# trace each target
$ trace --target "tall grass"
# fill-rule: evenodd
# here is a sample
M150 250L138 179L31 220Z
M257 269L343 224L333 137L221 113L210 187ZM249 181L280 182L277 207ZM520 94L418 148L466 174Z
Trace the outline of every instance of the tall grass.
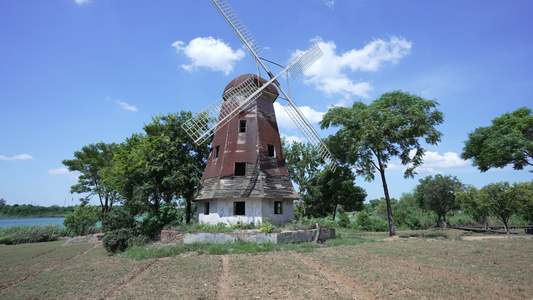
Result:
M67 230L64 226L54 225L39 226L35 225L36 226L16 226L0 228L0 244L14 244L31 243L53 241L57 240L60 237L67 236Z

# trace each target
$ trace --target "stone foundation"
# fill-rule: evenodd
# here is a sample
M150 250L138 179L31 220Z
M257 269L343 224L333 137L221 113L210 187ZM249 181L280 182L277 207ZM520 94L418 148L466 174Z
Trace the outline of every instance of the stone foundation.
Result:
M164 230L161 231L161 242L182 242L186 244L199 243L235 243L240 240L257 243L259 244L268 242L277 244L288 243L296 243L313 241L317 231L317 229L309 230L287 231L279 233L240 232L224 233L190 233L182 234L176 231ZM320 236L317 240L322 241L335 238L335 229L331 228L322 228Z

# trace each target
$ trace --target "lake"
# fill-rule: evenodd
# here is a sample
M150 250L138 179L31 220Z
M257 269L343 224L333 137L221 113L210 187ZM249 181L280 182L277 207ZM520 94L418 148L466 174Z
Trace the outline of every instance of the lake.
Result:
M54 225L58 225L63 226L63 221L66 217L44 217L42 218L0 218L0 227L23 226L21 225L31 226L38 225L36 226Z

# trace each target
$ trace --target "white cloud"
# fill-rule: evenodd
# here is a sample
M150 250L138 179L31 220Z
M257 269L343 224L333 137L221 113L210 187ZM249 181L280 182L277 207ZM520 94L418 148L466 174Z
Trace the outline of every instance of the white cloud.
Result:
M291 118L286 112L282 105L278 102L274 102L274 106L277 122L279 127L284 127L282 128L290 129L297 128L296 124L295 124ZM321 121L323 116L326 112L320 112L313 109L308 106L299 106L300 110L311 124L316 124Z
M426 151L423 158L423 164L417 167L415 171L419 174L429 173L430 174L441 174L445 173L444 169L467 166L471 163L462 159L461 159L457 153L453 152L447 152L441 155L438 152ZM389 164L387 169L392 170L404 170L407 168L398 161ZM412 150L409 156L413 157L416 150Z
M21 154L19 155L8 157L4 155L0 155L0 160L6 160L10 161L15 160L33 160L33 158L31 155L27 154Z
M122 108L122 109L131 111L136 112L137 110L137 108L135 106L127 104L128 103L124 102L118 100L116 101Z
M206 67L214 71L221 71L228 75L233 69L236 62L244 58L245 54L243 50L239 49L233 51L230 46L219 39L215 39L212 37L207 37L205 38L199 37L192 40L187 44L182 41L177 41L172 44L176 49L178 53L183 52L188 58L192 60L192 63L188 65L181 65L182 68L190 72L197 70L198 67Z
M333 41L325 42L320 38L312 40L318 43L324 54L320 59L306 70L303 74L307 77L306 82L315 84L316 88L328 94L333 94L338 93L348 97L352 95L364 97L369 97L369 93L373 88L370 82L355 82L346 73L347 70L351 71L374 72L378 70L388 63L394 64L398 63L401 58L409 54L413 43L399 37L391 36L389 41L378 39L368 44L361 49L353 49L339 55L336 52L336 46ZM296 51L295 55L302 51Z
M280 137L285 138L286 142L289 144L293 143L294 142L298 142L305 143L308 141L304 138L303 138L296 136L289 136L282 133L280 133Z
M74 0L76 4L81 5L89 3L91 0Z
M60 167L60 168L49 170L47 173L51 175L68 175L69 177L77 179L79 175L73 172L71 172L65 167Z
M335 4L334 2L336 1L332 0L323 0L323 2L328 8L333 9L334 9L334 4Z

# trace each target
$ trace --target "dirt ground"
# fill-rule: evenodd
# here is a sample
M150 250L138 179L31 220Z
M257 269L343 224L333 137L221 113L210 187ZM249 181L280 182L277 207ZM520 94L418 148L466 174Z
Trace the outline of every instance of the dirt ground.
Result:
M0 283L0 299L174 299L428 299L533 299L533 242L531 238L508 237L490 238L472 237L459 240L411 238L395 238L349 246L341 246L321 248L308 252L284 251L258 254L220 255L200 255L192 252L171 258L136 260L107 255L100 243L63 246L63 242L42 243L0 247L1 278Z

